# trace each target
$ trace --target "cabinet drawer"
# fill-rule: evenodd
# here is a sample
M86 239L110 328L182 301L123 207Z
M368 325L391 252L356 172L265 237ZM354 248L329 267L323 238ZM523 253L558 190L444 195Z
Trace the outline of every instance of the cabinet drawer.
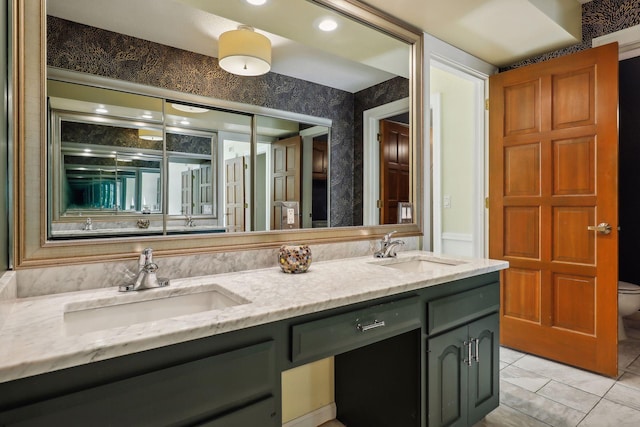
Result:
M210 421L198 424L198 427L249 427L253 426L258 427L278 426L280 418L276 416L277 414L275 399L273 396L263 400Z
M129 378L36 403L0 414L0 425L40 426L45 425L144 426L192 424L198 420L207 418L272 394L275 387L275 347L273 341L269 341Z
M427 303L427 313L428 321L427 334L435 334L450 329L485 315L499 310L500 294L499 282L497 282L456 294L431 301Z
M398 301L378 305L293 326L292 331L292 362L309 361L337 354L357 348L421 327L419 298L409 298Z

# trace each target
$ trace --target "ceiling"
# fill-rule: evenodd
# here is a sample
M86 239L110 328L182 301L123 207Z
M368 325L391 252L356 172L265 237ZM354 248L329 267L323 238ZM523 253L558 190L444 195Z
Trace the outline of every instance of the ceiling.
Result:
M368 4L386 12L416 27L489 63L498 66L509 65L519 60L581 42L581 4L592 0L393 0L363 0Z
M251 25L271 39L273 47L273 72L307 80L351 92L355 92L398 75L409 77L409 49L405 44L348 20L340 15L302 0L269 0L265 6L249 6L244 0L100 0L47 0L48 14L104 29L211 56L217 57L217 39L222 32L236 28L238 24ZM578 43L581 38L581 4L589 0L365 0L368 4L400 19L491 64L498 66L507 65L522 59L562 47ZM339 21L339 29L334 36L308 30L321 15L331 15ZM296 19L282 19L294 15Z

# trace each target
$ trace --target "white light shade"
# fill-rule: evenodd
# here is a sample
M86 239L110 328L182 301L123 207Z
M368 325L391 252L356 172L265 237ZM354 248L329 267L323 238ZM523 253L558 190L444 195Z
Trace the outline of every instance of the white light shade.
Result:
M141 129L140 128L138 132L139 134L139 138L144 140L155 141L160 141L163 139L161 130Z
M254 31L253 28L246 26L239 26L237 30L228 31L220 35L218 49L218 59L220 67L230 73L245 76L256 76L264 74L270 70L271 60L271 42L267 37Z

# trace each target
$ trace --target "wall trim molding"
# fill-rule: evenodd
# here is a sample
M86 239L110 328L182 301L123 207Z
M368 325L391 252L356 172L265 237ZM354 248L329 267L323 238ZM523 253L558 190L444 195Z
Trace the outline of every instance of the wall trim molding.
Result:
M473 240L473 234L461 233L443 232L442 235L442 239L444 240L459 241L468 242L472 242Z
M383 119L409 111L410 107L410 100L408 97L375 107L364 111L363 116L363 225L374 225L379 224L379 210L377 207L377 201L379 197L379 167L380 163L379 154L379 144L377 138L379 131L379 121Z
M442 253L458 256L474 256L474 247L476 242L474 241L473 234L445 232L442 235Z
M328 421L335 419L337 414L337 408L335 402L333 402L328 405L322 407L312 412L283 424L282 427L316 427Z
M619 46L619 60L622 60L640 56L640 25L634 26L595 38L592 41L592 47L599 47L614 42L618 42Z

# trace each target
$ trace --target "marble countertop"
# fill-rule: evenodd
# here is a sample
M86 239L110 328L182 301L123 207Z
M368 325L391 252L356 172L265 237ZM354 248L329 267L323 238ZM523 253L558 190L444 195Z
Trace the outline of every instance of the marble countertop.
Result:
M282 273L279 267L182 279L171 279L170 287L121 294L115 287L4 301L6 316L0 327L0 383L52 371L227 332L405 292L508 268L508 262L485 259L469 259L438 256L439 260L449 260L460 263L456 265L445 264L425 272L408 272L382 266L390 260L363 257L313 263L307 273L294 275ZM241 304L221 309L138 323L125 324L87 332L76 330L65 318L65 313L103 305L113 305L208 290L216 290ZM397 261L434 257L432 253L419 251L398 252Z

